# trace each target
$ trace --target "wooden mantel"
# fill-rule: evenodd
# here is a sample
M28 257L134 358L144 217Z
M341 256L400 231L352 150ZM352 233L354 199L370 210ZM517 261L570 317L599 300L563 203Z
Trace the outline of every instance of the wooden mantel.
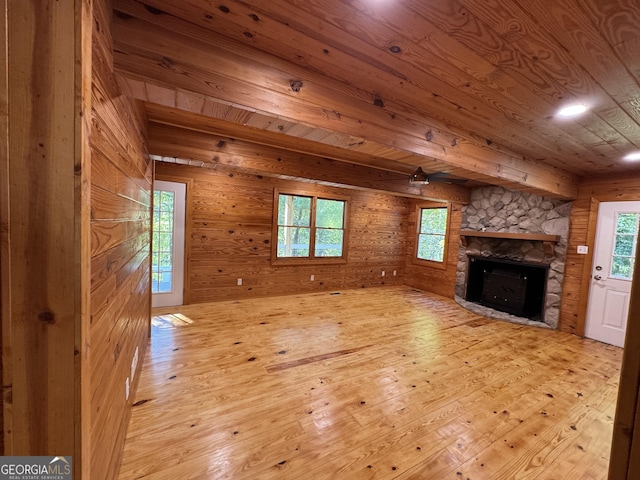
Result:
M504 239L520 240L539 241L543 242L545 254L549 256L554 256L554 245L560 241L560 235L553 235L533 233L492 232L488 231L461 230L460 235L463 246L467 247L467 237L478 237Z

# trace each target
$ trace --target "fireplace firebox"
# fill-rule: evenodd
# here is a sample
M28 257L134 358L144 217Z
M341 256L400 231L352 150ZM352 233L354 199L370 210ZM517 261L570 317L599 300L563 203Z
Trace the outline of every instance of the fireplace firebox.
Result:
M544 313L546 282L548 271L548 265L474 256L469 256L469 269L467 277L466 300L498 310L537 321L543 321Z

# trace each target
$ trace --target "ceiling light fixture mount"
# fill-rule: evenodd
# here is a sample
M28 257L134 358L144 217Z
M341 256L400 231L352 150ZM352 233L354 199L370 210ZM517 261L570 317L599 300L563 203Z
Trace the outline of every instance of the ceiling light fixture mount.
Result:
M418 167L414 173L410 175L409 179L409 183L412 184L420 184L425 185L429 184L429 178L427 174L423 171L421 167Z

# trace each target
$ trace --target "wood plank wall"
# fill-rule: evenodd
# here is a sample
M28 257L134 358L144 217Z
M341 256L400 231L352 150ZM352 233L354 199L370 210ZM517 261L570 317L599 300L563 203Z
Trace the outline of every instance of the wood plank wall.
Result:
M559 326L560 330L580 335L584 335L586 309L592 262L598 206L600 201L633 201L640 200L640 175L634 176L603 178L585 181L581 184L578 197L573 203L570 222L570 228ZM590 251L587 255L577 254L577 245L587 245Z
M629 310L629 320L627 324L627 333L624 348L617 401L611 450L611 458L608 478L611 480L640 478L640 334L640 268L635 267Z
M187 252L186 279L190 301L194 303L296 293L403 284L409 200L403 197L348 189L327 187L305 182L300 182L236 173L224 173L211 169L164 163L156 163L156 178L174 180L181 178L192 182L192 191L188 193L192 205L190 230L191 246ZM274 188L292 192L303 191L308 193L350 196L349 239L348 263L339 265L271 266L271 244ZM242 278L243 286L237 286L237 278Z
M94 18L92 115L91 236L91 323L90 334L91 398L90 409L91 431L91 479L116 478L133 396L125 401L125 381L132 374L131 367L135 349L139 348L138 372L147 346L150 324L150 249L150 218L152 167L144 144L146 121L142 108L123 95L113 74L110 2L95 2ZM133 393L138 377L137 373L130 387Z
M418 200L412 199L409 211L407 248L406 252L405 283L410 286L450 298L454 297L460 238L459 234L462 216L462 205L453 203L450 208L449 231L446 262L441 269L414 262L415 258L417 235L417 207L425 202Z
M0 112L0 161L0 283L1 286L9 276L8 264L9 252L7 225L9 221L9 202L10 198L9 191L9 119L8 114L9 110L8 71L8 31L7 0L0 0L0 11L3 12L0 18L0 65ZM3 321L4 306L10 303L9 289L0 287L0 347L2 347L2 333L5 323L9 319L5 316ZM4 387L0 393L0 455L6 455L4 441ZM4 355L0 353L0 379L4 379L3 374Z
M86 337L89 320L88 282L89 272L88 144L90 92L91 2L81 0L47 3L34 0L24 0L19 2L2 2L2 73L0 101L2 159L0 180L1 202L0 253L2 257L2 348L4 451L9 455L74 455L74 473L78 479L85 466L83 417L80 403L84 396Z
M559 329L580 335L584 335L587 304L590 282L598 208L600 202L615 201L640 201L640 175L635 176L603 178L585 181L581 184L578 197L573 203L569 236L567 259ZM614 427L609 476L610 480L638 478L640 470L640 439L640 425L637 414L640 395L640 333L638 318L640 311L640 289L637 284L640 279L640 271L637 267L634 274L634 284L631 295L630 318L628 323ZM589 255L577 255L576 250L578 245L588 245Z

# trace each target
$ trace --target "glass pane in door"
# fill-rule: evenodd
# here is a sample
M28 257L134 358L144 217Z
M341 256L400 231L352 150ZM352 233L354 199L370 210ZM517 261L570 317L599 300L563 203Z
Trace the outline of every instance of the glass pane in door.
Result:
M152 253L152 273L151 277L152 285L152 293L168 293L173 291L173 263L174 247L173 243L174 233L174 219L175 193L170 191L155 190L154 196L153 234Z
M610 276L617 279L627 280L631 280L633 273L638 233L639 216L638 213L618 213L616 220L616 228L612 258Z

